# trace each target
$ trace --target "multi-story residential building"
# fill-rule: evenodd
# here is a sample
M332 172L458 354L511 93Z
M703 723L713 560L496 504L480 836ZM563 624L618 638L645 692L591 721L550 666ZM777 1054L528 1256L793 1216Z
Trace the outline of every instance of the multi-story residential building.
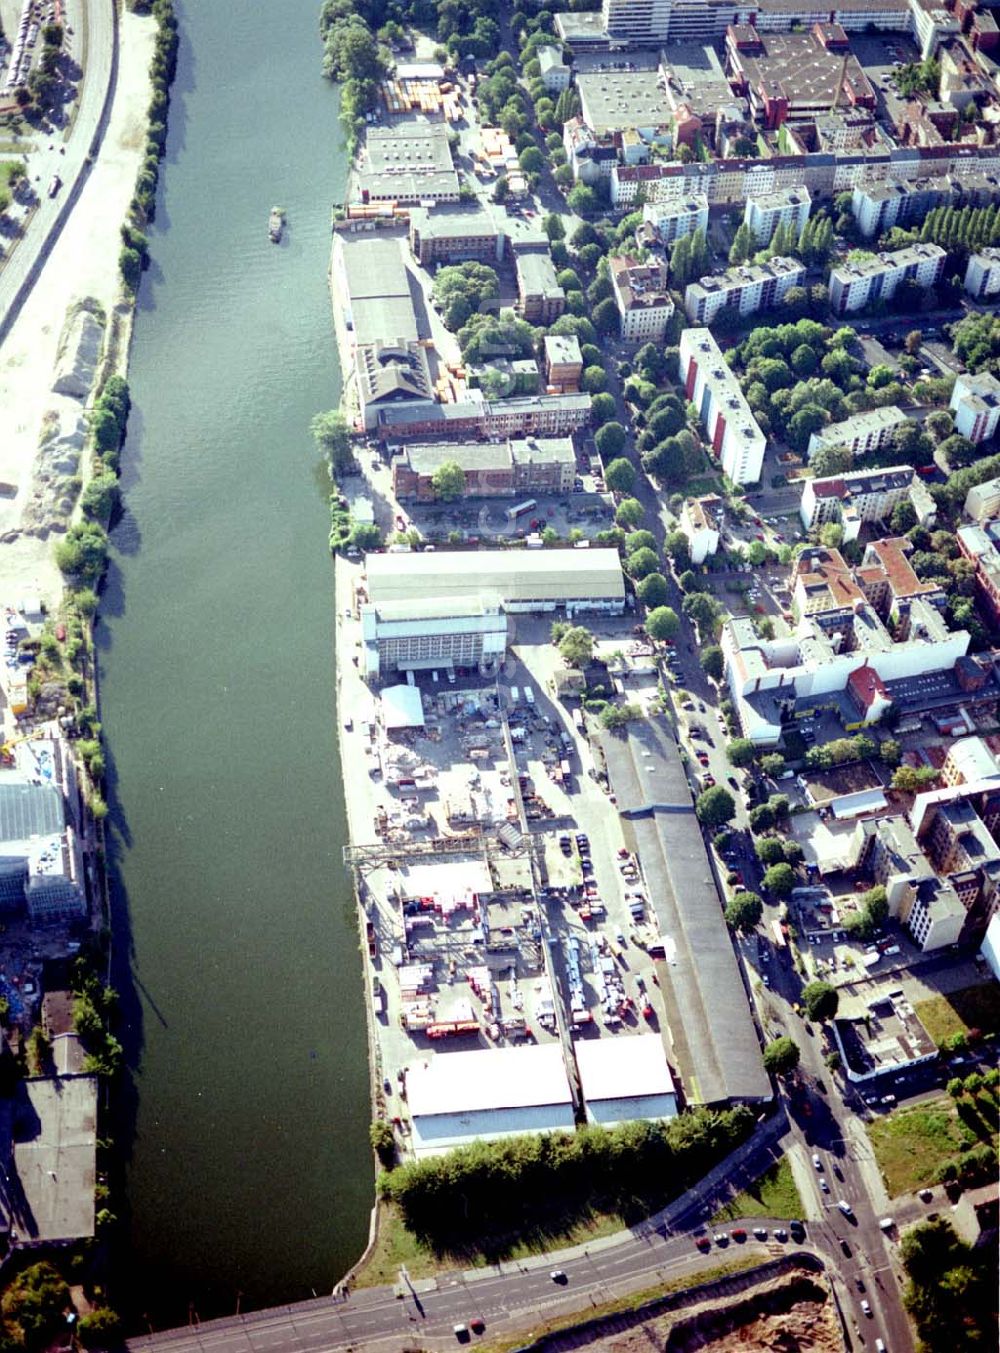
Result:
M964 784L975 784L986 780L1000 778L1000 766L995 755L983 738L975 735L955 740L948 749L941 771L941 780L949 787Z
M810 462L821 448L846 447L857 458L878 450L891 443L895 429L908 421L904 413L895 405L859 413L840 422L827 425L811 435L807 455Z
M546 46L537 49L536 55L539 62L542 81L548 91L558 93L568 88L570 81L570 69L563 60L561 52L558 48Z
M949 406L954 416L956 432L977 444L993 437L1000 421L1000 381L989 372L984 371L974 375L963 373L957 376Z
M883 621L892 623L897 638L905 639L908 634L913 600L919 598L943 611L946 603L946 593L938 580L919 580L907 557L914 547L907 539L894 537L873 542L867 546L860 565L854 571L854 577L866 599Z
M574 335L547 335L544 340L544 351L547 386L547 393L558 394L574 393L578 391L583 367L582 355L578 338Z
M976 299L983 299L996 295L1000 290L1000 248L986 248L970 256L967 266L964 282L964 289Z
M789 188L783 188L762 196L748 199L744 214L744 221L750 228L758 245L765 246L769 244L777 228L791 226L798 235L810 217L811 201L808 189L804 184Z
M988 613L993 625L1000 624L1000 552L987 532L981 526L962 526L956 532L960 553L976 566L975 584L977 597Z
M622 337L628 341L643 342L662 342L675 308L667 287L667 269L665 263L658 261L644 264L627 257L611 257L610 270L614 297L619 312Z
M933 871L905 816L892 816L859 820L850 841L845 866L884 887L890 916L898 919L902 900L920 880L933 875Z
M953 12L937 0L909 0L913 29L923 60L932 59L942 41L957 36L961 30L960 22Z
M666 41L669 34L671 17L674 7L674 0L604 0L602 11L605 31L610 38L635 44L656 44Z
M695 194L689 197L663 203L646 203L643 207L643 221L650 226L661 244L667 245L700 229L707 232L709 220L709 207L707 197L703 194Z
M687 397L698 409L700 420L725 473L736 484L756 483L760 477L767 438L755 420L734 373L725 361L708 328L687 328L682 332L679 350L679 374Z
M978 524L982 525L985 521L1000 516L1000 478L993 478L970 488L966 497L964 507L965 514Z
M558 283L556 271L551 259L547 254L523 253L516 257L516 270L521 312L524 319L533 324L547 325L553 323L565 310L565 291Z
M903 899L898 917L906 927L916 945L925 953L959 942L968 912L951 880L932 877L921 878Z
M912 502L922 525L930 525L934 520L936 508L925 486L916 477L911 466L896 466L882 469L852 471L842 475L806 481L800 505L800 517L807 530L831 521L843 525L845 541L856 539L863 524L887 520L896 506L907 500Z
M937 245L921 243L854 263L845 263L833 269L830 275L830 309L837 316L858 310L879 299L890 299L902 281L910 281L923 289L936 285L943 273L947 251Z
M575 451L569 437L508 440L501 443L414 443L403 446L392 462L393 488L397 498L432 502L436 497L434 475L443 464L458 464L465 476L465 496L508 497L538 493L565 494L572 490L575 472Z
M574 179L588 184L610 179L619 158L618 144L613 134L596 135L580 117L568 119L563 128L563 143Z
M877 237L897 225L902 226L921 220L933 208L962 200L959 182L946 177L938 177L929 179L910 181L895 181L857 186L852 194L852 210L860 232L867 238Z
M708 495L697 499L687 499L683 504L679 517L679 528L688 540L691 562L695 565L703 564L707 557L716 553L719 545L723 501L716 495Z
M693 323L700 325L709 325L722 308L729 306L744 315L776 306L791 287L801 285L806 275L806 267L796 259L776 257L763 264L747 264L732 268L721 274L707 276L689 284L685 292L685 311Z

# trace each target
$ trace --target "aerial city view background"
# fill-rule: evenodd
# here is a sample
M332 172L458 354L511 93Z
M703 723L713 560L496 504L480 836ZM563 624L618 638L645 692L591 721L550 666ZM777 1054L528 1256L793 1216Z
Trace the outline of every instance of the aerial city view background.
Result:
M1000 957L1000 27L988 0L695 3L608 0L595 8L387 0L279 0L264 9L155 0L0 0L0 952L0 1337L14 1348L440 1348L639 1344L891 1350L988 1346L996 1338Z

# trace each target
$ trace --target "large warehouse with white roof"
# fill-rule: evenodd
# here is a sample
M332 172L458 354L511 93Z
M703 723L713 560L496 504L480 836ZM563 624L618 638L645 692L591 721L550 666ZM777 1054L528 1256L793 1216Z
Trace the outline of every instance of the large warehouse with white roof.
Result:
M374 553L367 557L367 602L360 607L365 677L375 680L397 672L463 669L493 675L503 660L507 645L508 613L564 610L570 617L578 612L598 610L618 614L624 609L625 591L619 556L615 549L581 550L511 550Z
M661 1038L658 1034L650 1033L617 1038L582 1039L575 1043L574 1048L588 1121L608 1126L627 1121L668 1119L677 1115L676 1094Z
M518 1134L574 1129L574 1108L560 1044L550 1044L440 1053L407 1069L406 1094L413 1125L412 1148L416 1158L439 1154L478 1139L492 1140Z

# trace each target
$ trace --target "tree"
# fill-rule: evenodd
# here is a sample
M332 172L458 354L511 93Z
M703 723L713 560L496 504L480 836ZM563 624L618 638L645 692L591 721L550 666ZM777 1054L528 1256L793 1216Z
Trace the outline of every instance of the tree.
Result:
M824 1021L835 1017L839 1004L839 996L836 988L826 982L817 980L804 985L801 994L801 999L808 1018L813 1021Z
M756 853L759 859L765 866L769 866L780 863L784 860L784 848L781 841L776 837L762 837L757 840L755 846Z
M567 630L559 642L559 653L568 666L574 668L586 667L590 662L593 656L594 640L593 635L583 626L574 626Z
M785 757L779 753L768 753L761 757L759 765L763 773L771 778L775 778L782 774L786 766Z
M431 479L432 488L437 498L443 501L451 501L461 498L464 494L466 485L465 474L460 465L454 461L443 461L433 473Z
M904 346L906 353L914 356L918 354L923 342L923 336L922 331L918 329L914 329L907 333L904 342Z
M641 580L650 574L658 571L659 560L654 551L647 548L641 548L628 556L625 565L625 570L633 579Z
M391 1168L395 1161L396 1153L396 1144L392 1124L385 1119L376 1119L371 1124L369 1130L370 1143L378 1158L381 1165L387 1169Z
M603 392L592 395L591 404L591 421L593 426L598 429L614 419L617 409L616 402L613 395Z
M729 762L736 767L743 768L753 764L756 752L755 746L749 739L736 738L727 745L726 751Z
M623 705L608 704L601 712L600 721L603 727L609 730L616 730L631 722L643 717L642 707L635 703L627 703Z
M763 913L763 905L760 897L752 892L738 892L733 895L725 909L725 920L732 930L750 934L759 922Z
M800 1060L800 1050L797 1044L786 1035L773 1040L764 1048L763 1059L765 1069L768 1073L780 1077L785 1077L795 1070Z
M734 819L736 812L736 806L732 795L723 787L716 785L701 793L696 802L696 814L702 825L712 828L721 827Z
M95 521L86 521L72 525L64 538L57 546L55 553L56 564L69 581L75 585L90 586L97 582L103 574L107 557L108 537L102 526Z
M315 415L310 426L314 439L319 447L329 458L333 475L344 472L353 465L350 428L345 417L336 409Z
M565 227L562 219L557 213L549 213L544 216L541 225L551 243L565 238Z
M674 638L679 631L680 623L674 610L666 606L660 606L651 611L646 618L645 628L650 637L658 641L662 641Z
M686 570L691 564L690 550L690 544L686 535L680 531L672 531L665 537L664 546L667 553L673 561L676 568L681 571Z
M724 656L721 648L716 645L710 645L702 649L699 658L699 664L707 676L716 681L721 681L724 673Z
M637 585L636 592L639 599L647 608L654 609L664 606L669 596L669 590L666 580L660 572L654 572L646 575Z
M787 897L796 883L795 873L791 866L784 862L770 866L765 873L762 882L766 890L774 896L781 897Z
M629 460L623 457L619 457L612 461L605 469L605 481L607 486L612 492L620 494L629 494L634 486L636 478L635 468Z
M618 525L625 527L635 527L644 518L645 510L641 502L634 498L625 498L619 503L615 516L615 520Z
M775 817L773 808L768 804L761 804L749 811L748 817L750 828L755 833L765 831L774 825Z
M747 222L742 222L737 229L728 255L730 264L735 265L747 262L756 250L756 240Z
M879 885L866 892L859 900L859 909L857 915L847 918L844 922L845 929L853 936L864 941L869 941L879 933L888 915L888 906L885 887Z
M714 630L720 614L720 607L713 597L705 593L697 592L685 596L682 606L683 613L696 624L700 635L704 638L714 635Z
M566 202L571 211L578 215L585 216L596 213L600 206L600 199L596 191L586 184L579 182L568 192Z
M610 421L599 428L595 434L595 444L602 459L605 463L620 455L625 446L627 438L626 430L619 421Z
M119 485L117 476L111 472L97 476L88 483L81 497L81 507L85 516L104 521L108 519L118 500Z
M915 509L909 499L904 499L895 506L890 517L890 526L894 535L903 535L918 523Z
M619 314L616 303L610 296L598 302L593 309L591 317L594 326L599 334L610 335L617 332L619 327Z
M837 522L827 522L820 527L818 534L820 543L828 549L839 549L843 541L844 532L841 524Z
M917 768L907 765L901 765L894 771L891 783L891 788L907 793L915 793L937 780L940 772L933 767L925 766Z
M854 458L853 453L848 447L828 446L820 446L810 460L810 466L818 478L830 477L848 471L852 468Z

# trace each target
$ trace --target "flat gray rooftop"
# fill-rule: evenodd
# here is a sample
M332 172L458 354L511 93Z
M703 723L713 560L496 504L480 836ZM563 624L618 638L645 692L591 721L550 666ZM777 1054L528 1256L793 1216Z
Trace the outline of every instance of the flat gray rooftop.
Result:
M771 1085L763 1067L758 1037L686 777L673 734L665 718L630 722L624 735L602 734L602 745L618 807L634 837L662 937L674 947L661 967L666 979L661 983L673 1047L673 1056L689 1103L717 1103L733 1100L758 1101L771 1099Z
M13 1108L13 1161L7 1160L8 1181L5 1202L12 1226L21 1242L58 1242L93 1236L96 1145L97 1077L86 1075L28 1080L19 1085Z

